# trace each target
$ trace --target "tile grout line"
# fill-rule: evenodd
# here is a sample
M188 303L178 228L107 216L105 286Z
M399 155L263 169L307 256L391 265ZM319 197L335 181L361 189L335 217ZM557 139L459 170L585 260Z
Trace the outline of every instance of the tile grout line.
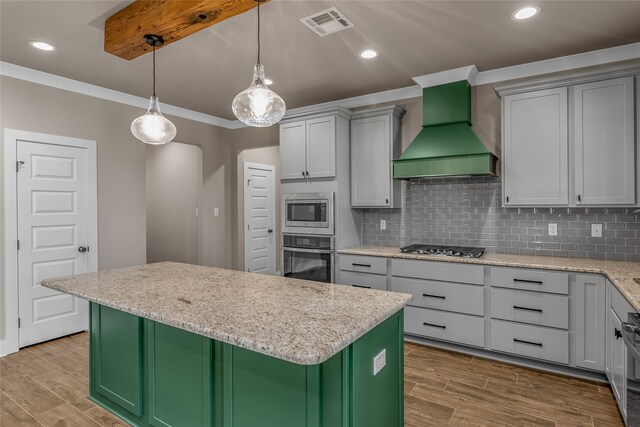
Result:
M24 407L21 405L14 399L8 394L3 391L1 393L3 394L13 402L19 407L27 414L38 424L44 427L46 427L39 420Z

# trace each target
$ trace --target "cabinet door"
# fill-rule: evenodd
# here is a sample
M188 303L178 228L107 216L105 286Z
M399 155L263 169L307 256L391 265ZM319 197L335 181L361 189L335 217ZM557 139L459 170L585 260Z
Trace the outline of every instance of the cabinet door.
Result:
M352 187L351 196L352 207L385 207L390 206L391 198L391 151L390 116L381 116L354 120L351 123L351 183Z
M568 205L568 148L567 113L568 109L566 88L553 89L509 96L504 98L504 161L503 166L504 200L505 206L530 205L534 206L551 205Z
M626 395L626 347L623 340L615 331L621 331L622 326L620 320L614 311L610 308L610 324L608 333L610 337L611 361L611 386L624 418L626 418L626 407L625 403Z
M301 122L287 123L280 126L280 161L281 179L303 179L306 168L306 132L305 121L299 121Z
M574 306L575 332L573 336L577 366L598 371L604 371L605 351L602 344L605 339L606 287L605 278L583 275L576 275Z
M635 204L634 90L633 77L622 78L579 85L573 88L575 132L575 155L574 159L575 171L576 204L595 205Z
M143 323L140 317L98 304L91 303L91 346L90 357L91 379L90 392L91 396L115 411L131 420L139 420L143 413L143 376L142 372L143 358Z
M336 136L336 120L335 116L306 120L306 161L308 176L310 178L323 178L336 176L335 167L336 156L335 152Z

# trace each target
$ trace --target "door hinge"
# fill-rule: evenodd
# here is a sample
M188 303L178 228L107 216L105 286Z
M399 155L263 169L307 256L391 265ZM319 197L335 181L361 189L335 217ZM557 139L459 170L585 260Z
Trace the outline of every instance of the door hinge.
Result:
M19 169L23 166L25 162L23 161L16 161L16 172L19 172Z
M18 328L22 327L21 326L21 320L22 319L18 318Z
M17 250L20 250L20 242L21 241L17 240Z

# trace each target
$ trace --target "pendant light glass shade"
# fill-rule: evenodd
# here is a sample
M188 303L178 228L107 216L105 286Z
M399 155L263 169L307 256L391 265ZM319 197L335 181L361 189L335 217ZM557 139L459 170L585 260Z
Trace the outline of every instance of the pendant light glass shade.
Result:
M286 106L284 100L267 86L265 82L264 67L259 63L254 66L253 82L247 89L237 95L234 99L232 105L232 109L235 116L241 121L249 126L256 127L269 127L279 122L283 117L286 111Z
M264 68L260 61L260 3L266 0L253 0L258 3L257 12L257 61L254 69L253 82L247 89L237 95L232 102L232 109L234 114L240 121L249 126L254 127L269 127L279 122L283 117L286 111L286 106L284 100L267 86L265 77Z
M177 133L175 125L161 114L158 98L156 95L156 64L155 55L156 47L162 46L165 43L162 37L155 35L148 34L144 36L145 42L153 47L153 94L150 98L149 107L145 114L135 119L131 124L131 131L135 138L147 144L156 145L161 145L169 142L173 140Z
M161 114L157 96L151 96L148 110L145 114L135 119L131 125L131 132L137 139L145 143L155 145L159 145L167 143L173 140L177 133L175 125Z

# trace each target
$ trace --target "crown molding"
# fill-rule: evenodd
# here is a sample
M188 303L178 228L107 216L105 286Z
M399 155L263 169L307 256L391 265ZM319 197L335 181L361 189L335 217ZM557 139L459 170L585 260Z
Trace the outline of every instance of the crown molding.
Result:
M118 91L52 74L5 62L0 62L0 75L27 81L72 92L144 109L148 108L149 100L144 98ZM162 110L164 114L191 120L229 129L237 129L245 126L239 120L234 121L163 103Z
M627 60L640 59L640 43L634 43L625 45L545 60L491 70L479 72L475 80L475 85L482 85L535 76L607 64Z

